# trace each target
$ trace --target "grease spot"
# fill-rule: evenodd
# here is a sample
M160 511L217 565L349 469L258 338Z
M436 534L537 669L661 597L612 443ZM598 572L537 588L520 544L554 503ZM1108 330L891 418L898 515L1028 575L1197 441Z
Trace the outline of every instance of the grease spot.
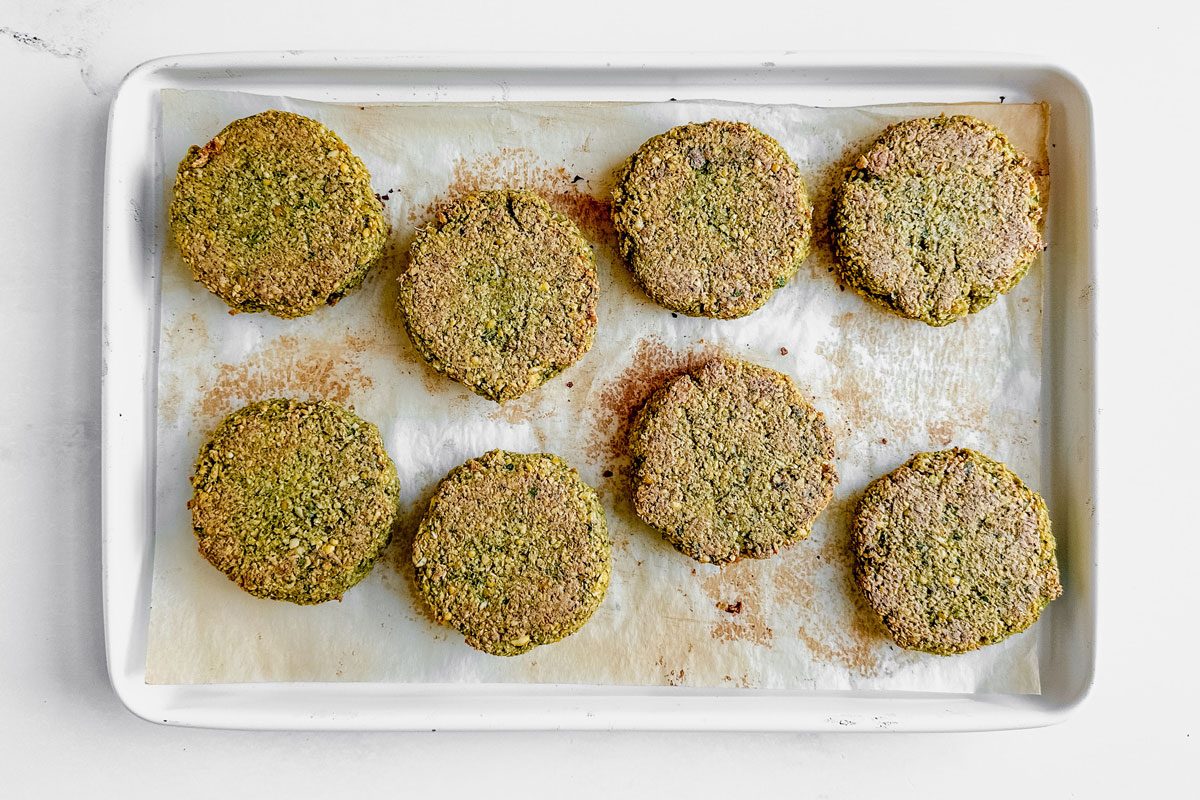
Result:
M953 440L955 432L955 428L953 424L948 421L942 421L935 423L930 423L927 427L930 442L934 446L945 447L950 445Z
M713 625L710 635L715 639L728 642L743 641L770 648L775 631L766 623L760 571L771 566L763 562L737 561L702 579L702 588L718 608L730 614ZM738 608L738 612L731 612L729 608Z
M202 355L211 351L211 342L206 323L196 313L190 313L179 323L163 329L164 340L163 344L164 356L174 362L194 362ZM173 373L168 373L160 387L159 400L159 416L163 423L172 425L178 422L184 405L184 392L179 376Z
M655 664L663 670L663 679L666 684L672 686L678 686L683 685L686 676L686 672L684 668L676 669L667 667L665 658L660 655Z
M849 543L850 520L854 504L853 497L834 501L825 513L824 522L819 532L814 532L807 545L803 542L783 555L772 579L776 602L798 606L796 634L819 663L836 664L866 677L878 674L882 666L882 657L890 640L884 627L862 597L853 579L853 558ZM818 595L816 586L828 586L832 577L835 593Z
M214 421L249 403L273 397L297 397L303 399L325 399L347 406L353 393L370 390L374 380L363 372L358 360L370 345L370 341L353 335L348 335L338 341L307 341L295 336L283 336L241 364L219 364L213 386L206 391L200 401L199 412L201 421Z
M474 159L458 158L452 169L452 181L443 194L426 208L409 211L409 223L423 224L464 196L476 192L506 188L526 189L543 197L555 210L571 219L591 241L613 248L616 241L615 230L612 226L610 200L597 198L585 190L594 182L570 171L561 165L551 165L541 161L534 152L526 148L506 147L492 155Z
M628 478L628 457L626 443L633 415L642 406L652 393L673 378L696 369L720 353L715 346L702 342L685 352L676 352L655 337L647 337L637 343L631 363L618 377L601 387L597 394L598 413L586 443L586 453L591 460L608 465L606 472L614 471Z

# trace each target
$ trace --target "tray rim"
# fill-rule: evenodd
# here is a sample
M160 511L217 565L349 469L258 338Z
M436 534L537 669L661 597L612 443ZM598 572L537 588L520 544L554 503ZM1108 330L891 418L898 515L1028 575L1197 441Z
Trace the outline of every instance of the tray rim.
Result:
M1096 309L1094 297L1086 298L1077 326L1086 340L1076 384L1088 413L1082 472L1090 512L1081 523L1088 547L1077 628L1087 646L1072 686L1050 695L1010 695L897 692L821 692L643 687L508 684L310 683L151 685L145 683L145 634L153 559L153 516L143 504L129 502L139 475L149 476L146 417L152 417L157 326L157 275L118 272L118 264L148 257L145 248L161 221L142 215L133 187L145 177L145 162L121 143L138 135L137 120L156 119L158 91L188 78L214 88L264 75L287 73L297 85L329 71L342 76L424 76L424 88L442 85L435 79L475 75L494 78L474 82L502 100L526 87L508 77L540 77L551 87L559 74L623 77L634 87L662 90L661 76L721 77L746 81L789 80L780 85L831 88L841 94L895 87L913 91L902 79L937 74L942 85L972 92L988 86L1041 87L1072 106L1072 136L1085 161L1079 181L1086 231L1079 242L1085 278L1096 287L1094 137L1090 99L1080 80L1059 65L1024 55L953 53L645 53L617 56L595 53L396 53L321 51L259 51L170 56L147 61L130 72L118 89L110 109L104 190L104 307L102 387L102 513L104 620L108 673L116 694L132 713L152 722L201 727L316 730L565 729L824 731L936 731L1028 728L1060 722L1088 696L1094 676L1096 620ZM130 378L146 385L140 409L128 402ZM137 336L129 320L152 323ZM148 284L155 302L144 305Z

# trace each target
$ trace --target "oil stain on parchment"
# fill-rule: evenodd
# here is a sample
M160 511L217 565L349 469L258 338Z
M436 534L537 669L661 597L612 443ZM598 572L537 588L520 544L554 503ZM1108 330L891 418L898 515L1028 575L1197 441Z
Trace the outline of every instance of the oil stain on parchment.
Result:
M808 648L818 663L834 663L864 676L878 675L889 646L889 638L880 620L866 603L853 579L853 556L850 549L849 536L854 499L836 499L826 511L824 522L812 536L783 555L772 579L776 601L796 606L798 626L794 633ZM817 584L832 588L833 596L818 597L816 589Z
M686 668L675 668L667 664L665 657L660 656L655 663L661 672L663 684L670 686L680 686L685 685L687 675Z
M276 397L293 397L301 399L324 399L348 406L356 394L370 390L374 380L363 371L359 360L370 345L370 341L353 335L348 335L337 341L304 340L296 336L282 336L243 362L219 364L211 387L205 391L199 402L198 418L206 423L211 423L239 408L255 401Z
M848 537L851 502L839 501L826 511L828 521L809 539L795 545L773 558L762 560L742 559L702 578L701 587L718 612L709 632L713 639L726 642L744 642L769 648L781 637L795 636L802 641L816 663L834 664L864 676L877 675L889 646L886 632L853 583ZM778 630L779 619L796 619L795 630ZM774 628L767 620L776 620Z
M902 319L867 306L862 311L841 313L834 318L833 327L840 334L819 344L816 351L829 363L835 376L828 390L835 405L832 417L841 421L845 434L874 431L887 438L916 440L927 437L930 446L939 447L958 440L962 429L982 428L993 413L989 402L997 390L984 384L985 380L998 380L996 371L988 368L986 358L977 353L988 329L975 330L971 319L959 321L952 337L918 322ZM952 410L953 415L928 420L929 411L940 416ZM888 386L890 393L880 393L879 386Z
M616 236L611 220L610 202L603 187L595 186L601 181L574 174L564 166L546 164L530 149L506 146L492 155L474 159L460 158L453 165L451 183L439 198L424 208L410 211L409 222L414 225L426 224L463 197L476 192L507 188L528 190L540 195L557 211L572 220L591 241L611 248L615 246ZM590 192L603 192L603 200Z
M762 564L746 560L742 560L729 565L701 580L703 589L721 614L711 631L711 637L723 641L748 641L756 645L770 646L774 635L773 629L767 624L762 594Z
M211 349L211 342L206 323L199 315L192 313L175 325L163 330L163 345L172 361L187 362L193 361ZM178 422L185 402L182 378L177 373L164 373L162 383L159 390L158 405L159 417L165 425L173 425Z
M629 462L626 443L633 417L652 393L674 378L697 369L721 353L720 349L702 341L686 351L675 351L655 337L647 337L636 343L630 363L617 377L599 388L595 405L595 418L587 440L586 453L591 460L606 467L606 478L609 473L628 479Z

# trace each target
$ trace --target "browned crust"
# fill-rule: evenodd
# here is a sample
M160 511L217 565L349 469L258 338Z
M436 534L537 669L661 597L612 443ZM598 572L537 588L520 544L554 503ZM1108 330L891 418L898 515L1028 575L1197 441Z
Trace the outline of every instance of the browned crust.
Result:
M203 147L192 146L179 165L169 215L173 236L195 279L237 311L266 311L283 318L299 317L340 299L358 287L381 256L389 230L381 204L372 191L369 173L362 162L338 136L316 121L296 114L272 110L231 123Z
M1049 517L1044 501L1004 465L970 449L956 449L915 455L906 464L870 484L860 501L852 524L852 545L856 556L855 577L866 598L901 647L946 655L966 652L1021 632L1036 622L1043 608L1062 593Z
M420 232L412 245L408 267L400 279L399 301L404 323L416 348L434 369L499 403L513 399L538 386L578 360L590 349L596 331L599 288L591 246L573 223L532 192L503 190L467 195Z
M692 372L673 379L651 397L634 418L628 446L633 460L633 493L636 513L682 552L701 562L727 563L744 556L764 559L808 536L814 520L830 501L837 479L832 436L821 414L801 395L790 378L771 369L730 358L716 358Z
M613 195L613 221L619 235L621 251L638 282L655 302L679 313L727 319L743 316L762 306L776 290L790 280L809 251L812 211L805 185L793 160L775 140L745 123L713 120L676 127L647 141L620 169Z
M831 223L838 275L858 293L897 314L941 327L986 307L1017 284L1041 252L1043 244L1039 228L1042 212L1038 183L1025 156L1016 151L1000 131L976 118L963 115L913 119L892 125L856 160L835 192Z

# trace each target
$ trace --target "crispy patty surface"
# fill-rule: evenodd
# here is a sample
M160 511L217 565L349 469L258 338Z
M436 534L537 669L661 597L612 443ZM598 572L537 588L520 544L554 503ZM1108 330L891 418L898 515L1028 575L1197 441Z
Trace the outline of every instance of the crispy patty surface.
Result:
M872 483L861 498L852 523L852 545L856 556L855 577L865 596L900 647L945 655L966 652L1001 640L1033 625L1046 605L1061 594L1054 539L1045 502L1004 465L976 451L959 448L915 455L904 465Z
M900 315L941 327L986 307L1019 282L1043 248L1039 225L1043 213L1038 186L1028 162L997 129L969 115L912 119L892 125L854 163L835 192L831 221L836 268L842 279L863 296Z
M833 438L822 416L801 394L788 376L764 367L729 358L719 358L673 380L653 394L637 414L630 429L629 449L633 464L633 497L636 513L680 551L701 562L727 563L742 557L766 558L809 535L814 520L830 501L836 481Z
M237 311L266 311L283 318L299 317L336 301L359 286L381 256L389 232L382 205L373 192L367 167L337 135L316 121L296 114L273 110L232 122L204 146L192 146L179 165L169 217L174 238L194 277Z
M398 510L399 480L376 427L334 403L273 399L251 404L225 418L200 450L192 481L194 493L189 505L200 553L248 593L260 597L311 605L340 597L365 576L389 541Z
M451 471L439 485L415 537L413 555L419 589L438 619L461 632L470 646L493 655L512 656L561 639L579 630L604 599L611 575L611 546L603 509L594 490L583 482L576 471L550 454L522 454L494 450Z
M761 307L774 292L792 278L809 251L812 211L806 188L794 161L774 139L745 123L714 120L676 127L645 142L619 170L613 197L612 214L622 253L638 282L655 302L679 313L727 319L743 316Z
M533 192L502 190L468 195L419 232L411 248L408 267L400 279L399 304L412 343L434 369L497 402L509 401L536 387L577 361L590 349L594 338L599 290L593 251L577 227Z

